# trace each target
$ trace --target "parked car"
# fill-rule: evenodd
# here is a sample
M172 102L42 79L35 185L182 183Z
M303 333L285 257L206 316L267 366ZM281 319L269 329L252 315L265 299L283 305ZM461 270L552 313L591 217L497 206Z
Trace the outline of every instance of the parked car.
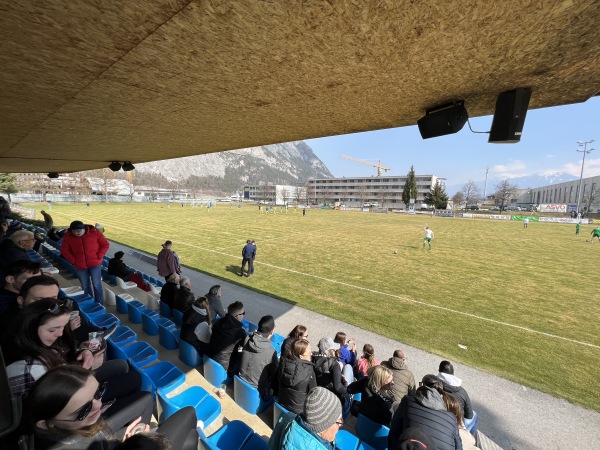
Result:
M492 211L500 211L500 208L496 206L491 207L489 210Z
M480 209L478 205L471 205L466 208L469 210L478 210Z

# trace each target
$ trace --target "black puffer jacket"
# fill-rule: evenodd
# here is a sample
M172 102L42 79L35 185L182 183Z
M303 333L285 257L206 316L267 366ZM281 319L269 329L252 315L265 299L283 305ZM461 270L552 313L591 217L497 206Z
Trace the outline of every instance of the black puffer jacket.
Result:
M336 358L323 355L315 355L313 358L314 369L316 378L317 386L323 387L333 392L341 398L347 391L346 385L344 383L340 366Z
M227 314L225 316L214 323L211 337L206 354L219 363L228 371L234 349L238 343L242 343L246 336L246 333L241 322L231 315Z
M183 286L180 287L175 296L174 301L173 308L178 310L184 313L188 310L195 301L195 297L193 293L189 288Z
M189 343L197 349L204 348L205 344L200 341L195 334L195 330L198 324L208 321L208 315L199 313L198 309L192 306L183 314L180 338L184 341Z
M286 358L280 362L277 375L279 402L284 408L297 414L303 413L305 400L308 393L311 389L317 386L313 363L309 361L293 358L294 359Z
M417 391L415 396L406 396L402 400L392 419L388 440L388 447L392 449L403 431L410 427L417 427L421 429L436 441L438 450L462 450L462 444L459 433L456 416L445 409L441 395L434 389L427 387L420 387Z
M177 283L167 281L161 290L160 297L160 301L168 305L173 310L175 296L180 288Z

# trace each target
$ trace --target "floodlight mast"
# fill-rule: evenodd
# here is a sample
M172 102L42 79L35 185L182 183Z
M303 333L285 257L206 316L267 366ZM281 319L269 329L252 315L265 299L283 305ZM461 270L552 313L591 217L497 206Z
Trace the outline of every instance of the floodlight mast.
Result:
M581 193L583 173L585 161L585 156L596 149L591 149L587 150L587 144L590 144L594 142L594 139L589 141L578 141L579 147L583 147L583 150L575 150L578 152L583 153L583 157L579 184L577 200L577 208L576 210L577 216L579 219L580 209Z

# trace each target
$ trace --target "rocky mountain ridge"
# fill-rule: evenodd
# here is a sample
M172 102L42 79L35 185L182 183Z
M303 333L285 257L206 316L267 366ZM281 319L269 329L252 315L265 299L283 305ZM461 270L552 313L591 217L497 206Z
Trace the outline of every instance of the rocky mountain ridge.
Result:
M275 184L304 185L309 178L329 178L333 175L306 143L302 141L291 142L194 156L136 164L136 170L141 174L146 173L159 174L170 180L179 182L180 186L194 187L204 189L235 190L246 184L258 184L262 182L271 182Z

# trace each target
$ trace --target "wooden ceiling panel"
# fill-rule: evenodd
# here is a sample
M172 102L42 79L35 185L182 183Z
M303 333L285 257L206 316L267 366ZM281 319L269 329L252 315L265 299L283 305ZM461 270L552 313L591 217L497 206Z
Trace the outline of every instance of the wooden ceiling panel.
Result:
M426 109L452 99L464 99L471 116L492 114L498 92L524 86L533 88L531 109L583 101L600 91L600 41L597 30L600 19L600 2L592 0L535 1L389 0L357 2L353 0L286 2L262 0L150 0L143 2L102 1L30 2L1 1L0 38L4 39L0 55L0 81L5 88L0 94L0 133L22 137L0 147L1 165L10 171L65 171L86 169L114 159L138 162L389 127L413 125ZM42 165L5 157L19 153L52 160Z

